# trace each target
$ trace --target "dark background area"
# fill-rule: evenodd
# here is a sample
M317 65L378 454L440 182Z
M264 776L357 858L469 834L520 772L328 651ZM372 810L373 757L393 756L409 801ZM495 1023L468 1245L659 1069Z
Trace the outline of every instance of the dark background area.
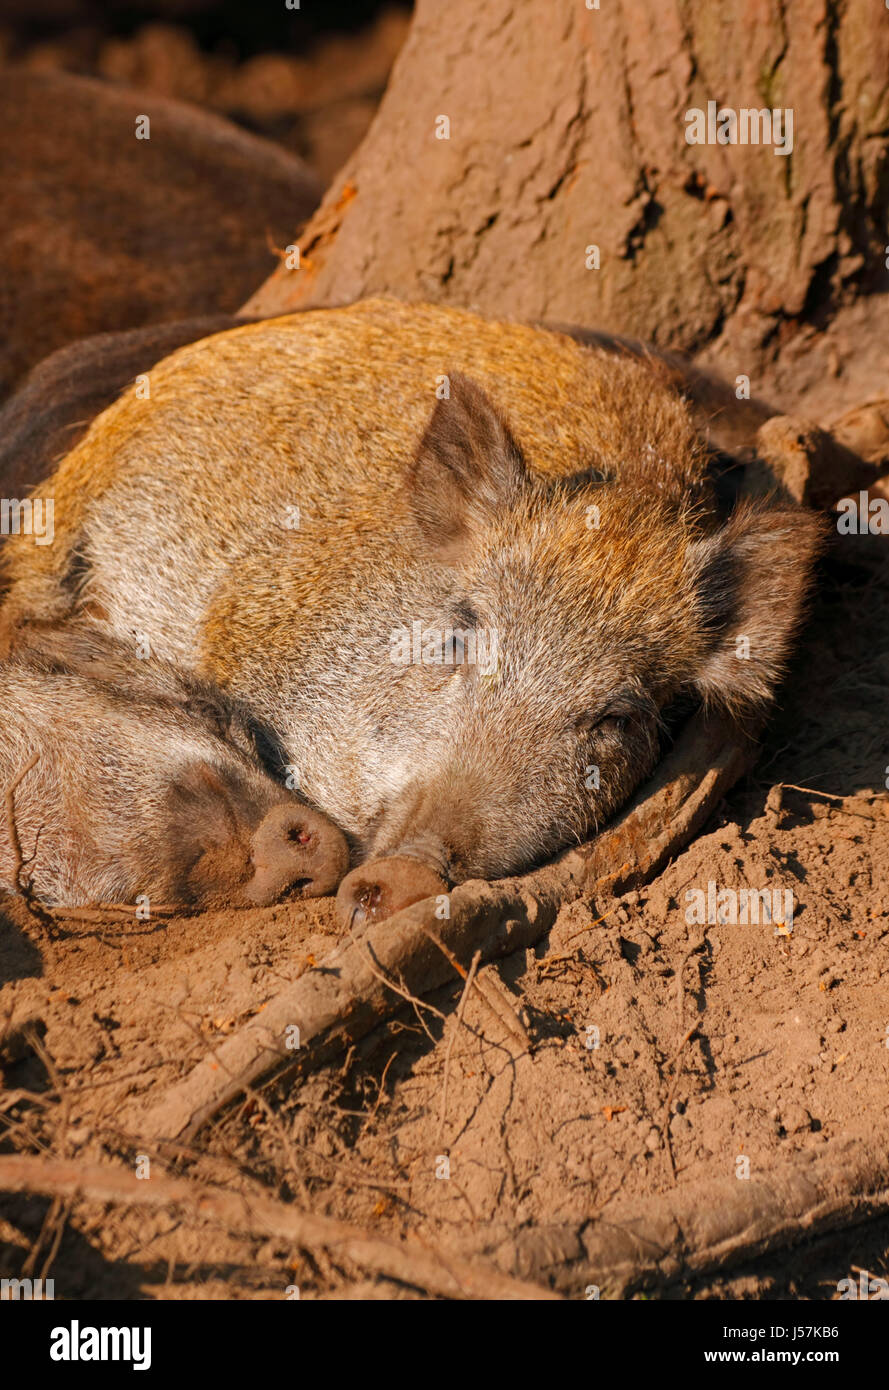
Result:
M144 4L120 3L110 0L92 4L90 0L1 0L0 23L14 27L17 37L26 45L68 34L76 27L129 38L148 22L163 21L186 26L202 49L209 51L223 51L242 59L268 51L302 52L310 42L331 33L351 33L366 27L385 9L400 9L407 13L412 7L403 0L303 0L300 9L287 9L283 0L265 0L257 5L245 0L158 0Z
M102 80L202 107L276 143L306 162L325 187L366 134L386 86L392 64L405 38L412 8L405 0L304 0L299 9L288 10L283 0L156 0L143 4L90 0L0 0L0 64L40 71L59 71Z

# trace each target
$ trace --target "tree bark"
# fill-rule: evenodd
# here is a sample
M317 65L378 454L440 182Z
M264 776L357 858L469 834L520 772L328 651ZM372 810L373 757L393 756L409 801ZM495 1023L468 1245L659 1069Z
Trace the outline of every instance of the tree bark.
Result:
M712 359L747 372L803 325L817 325L850 298L886 288L887 209L889 205L889 10L862 0L754 0L737 7L706 0L601 0L597 10L578 0L418 1L413 26L374 124L301 236L302 268L280 267L246 305L255 314L342 303L375 293L461 304L494 315L584 323L692 352L719 342ZM778 155L775 144L688 144L686 112L713 100L721 108L792 109L793 151Z

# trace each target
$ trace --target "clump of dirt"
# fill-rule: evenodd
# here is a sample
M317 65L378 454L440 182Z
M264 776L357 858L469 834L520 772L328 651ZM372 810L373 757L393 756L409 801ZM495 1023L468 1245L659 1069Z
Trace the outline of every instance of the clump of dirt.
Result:
M232 1108L188 1146L151 1153L152 1168L246 1193L269 1192L314 1213L336 1217L583 1298L591 1276L590 1242L621 1204L655 1198L687 1185L764 1176L789 1159L822 1150L832 1140L885 1128L889 1065L885 980L889 967L889 748L889 568L879 536L836 538L797 661L755 771L723 804L716 820L650 885L613 903L571 903L539 947L485 968L518 1016L513 1027L459 979L311 1076L274 1081ZM0 940L0 1114L5 1152L44 1150L90 1162L137 1165L140 1151L119 1120L182 1075L299 973L318 968L340 935L331 901L145 922L127 918L63 922L51 956L17 905ZM301 1251L290 1241L211 1228L184 1212L5 1197L0 1204L0 1266L6 1274L51 1268L58 1296L276 1298L298 1285L303 1297L416 1297L410 1282L370 1276L357 1259ZM889 1222L811 1243L803 1255L775 1255L665 1291L681 1297L837 1297L837 1282L861 1268L886 1276Z

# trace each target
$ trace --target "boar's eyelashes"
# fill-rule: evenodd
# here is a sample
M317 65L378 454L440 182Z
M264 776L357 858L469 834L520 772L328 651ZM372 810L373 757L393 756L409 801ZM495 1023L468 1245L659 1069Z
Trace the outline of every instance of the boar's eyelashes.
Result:
M615 692L594 710L585 711L572 720L572 728L580 736L623 733L630 724L656 726L659 722L659 713L657 705L649 693L643 690L628 687Z
M475 527L496 516L515 498L527 477L521 450L487 393L478 384L459 374L450 375L450 398L437 401L407 475L411 510L425 539L446 558L454 557L471 538Z
M627 725L629 716L622 714L606 714L602 715L598 714L588 714L578 717L574 722L574 730L580 737L588 737L593 734L622 733Z
M764 712L783 673L793 635L801 622L814 559L820 546L823 527L816 515L800 509L746 503L739 507L719 531L691 544L688 552L702 632L706 643L704 659L691 679L706 701L720 705L739 718Z

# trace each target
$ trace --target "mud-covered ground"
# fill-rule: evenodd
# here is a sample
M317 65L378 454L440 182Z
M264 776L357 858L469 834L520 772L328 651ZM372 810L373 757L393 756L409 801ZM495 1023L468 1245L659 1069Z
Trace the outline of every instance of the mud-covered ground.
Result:
M228 1112L179 1157L155 1158L153 1168L236 1190L268 1193L382 1233L395 1233L583 1298L590 1234L625 1202L736 1174L746 1159L751 1178L834 1139L886 1129L889 1070L889 825L885 779L889 774L889 542L860 536L835 539L823 565L818 599L758 765L692 845L652 884L602 913L594 902L568 906L541 947L491 966L522 1007L533 1048L519 1046L471 990L459 1022L460 986L440 991L421 1014L408 1008L356 1050L301 1082L280 1081ZM140 1109L304 969L315 969L338 939L331 902L180 919L64 923L50 963L34 929L12 926L0 935L3 1148L133 1165ZM302 1255L285 1241L234 1236L187 1214L18 1197L0 1202L0 1264L4 1273L53 1273L57 1297L279 1298L296 1282L305 1297L416 1298L418 1291L369 1275L350 1261ZM669 1297L837 1298L837 1282L861 1269L889 1276L889 1219L817 1240L660 1294ZM688 921L709 885L791 893L787 927ZM440 1177L442 1154L449 1156L450 1178Z

